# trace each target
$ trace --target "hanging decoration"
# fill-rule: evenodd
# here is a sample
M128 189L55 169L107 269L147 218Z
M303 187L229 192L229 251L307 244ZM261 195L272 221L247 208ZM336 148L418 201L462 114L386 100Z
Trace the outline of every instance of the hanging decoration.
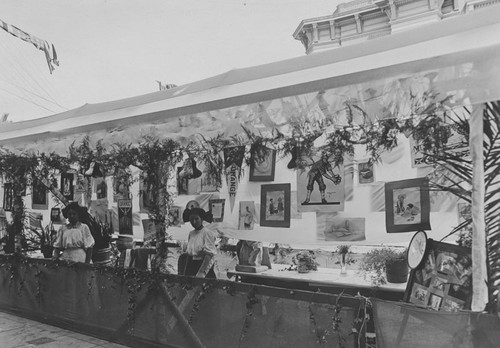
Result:
M230 205L231 212L232 212L235 204L235 200L237 193L238 183L241 176L242 165L245 153L245 146L239 146L235 147L224 148L224 159L226 175Z
M386 183L385 186L386 217L386 227L388 233L416 231L423 230L430 230L430 211L429 188L429 183L427 178L418 178Z
M74 187L74 182L73 184L74 178L74 174L72 173L61 173L61 192L65 199L69 201L73 201L74 199L74 191L73 193Z
M118 209L119 233L122 234L133 235L133 230L132 225L133 227L132 208L132 199L119 199L117 203Z
M44 210L48 209L48 193L47 188L41 181L36 178L34 178L32 184L32 209L43 210Z
M209 211L213 216L213 221L216 222L222 222L224 219L224 217L225 199L210 199L209 202Z
M298 208L300 212L324 212L343 211L345 198L345 185L344 168L342 164L335 164L339 162L330 158L327 152L323 152L320 156L313 157L306 169L297 171L297 197L299 201Z

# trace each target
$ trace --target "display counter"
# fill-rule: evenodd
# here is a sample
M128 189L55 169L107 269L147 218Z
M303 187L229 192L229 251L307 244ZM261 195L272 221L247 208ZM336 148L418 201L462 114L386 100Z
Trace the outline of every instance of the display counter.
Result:
M316 271L311 271L307 273L300 273L295 270L290 270L290 265L276 264L272 264L272 268L266 271L258 273L249 273L230 270L227 273L228 278L235 277L235 281L293 289L331 293L339 293L343 291L345 294L356 295L358 294L369 297L375 297L394 301L398 301L402 300L406 287L406 283L389 283L378 286L373 285L369 279L365 279L357 270L347 270L346 275L341 275L340 269L326 268L320 268Z

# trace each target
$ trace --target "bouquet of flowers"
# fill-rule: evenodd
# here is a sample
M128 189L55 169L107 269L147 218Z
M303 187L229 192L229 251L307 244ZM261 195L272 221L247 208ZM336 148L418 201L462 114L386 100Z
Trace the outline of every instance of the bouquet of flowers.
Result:
M302 251L298 253L293 257L293 263L297 265L297 269L299 273L305 273L310 271L311 270L317 270L318 263L316 261L316 257L314 251Z

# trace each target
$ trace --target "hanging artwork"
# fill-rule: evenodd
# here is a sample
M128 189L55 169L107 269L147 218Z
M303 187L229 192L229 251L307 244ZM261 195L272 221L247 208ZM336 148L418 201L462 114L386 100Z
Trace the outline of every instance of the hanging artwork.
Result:
M340 242L361 241L366 240L365 231L365 218L348 218L329 213L316 213L317 229L317 239L323 241L336 241Z
M107 199L107 192L108 188L105 177L100 177L98 178L94 178L95 191L97 200L103 200Z
M32 190L32 209L44 210L48 209L48 194L47 187L39 180L35 178L33 179Z
M213 222L222 222L224 218L225 199L210 199L209 202L209 212L212 214L213 218Z
M260 224L261 226L280 227L290 227L290 200L291 184L270 184L270 185L261 185L261 209Z
M447 311L456 312L465 309L470 309L472 294L472 264L471 249L447 243L438 242L428 238L426 249L423 260L420 265L411 271L405 294L404 300L421 306L424 306L437 311Z
M51 222L56 223L60 223L62 222L61 213L61 209L59 208L51 208L51 215L50 213Z
M187 195L188 193L188 188L189 180L187 176L182 176L181 173L183 171L183 167L177 167L177 189L178 195Z
M231 213L233 210L236 196L237 192L238 184L241 173L245 150L245 146L238 146L234 147L224 148L224 157L226 180L227 182L229 197Z
M250 181L262 182L263 181L274 181L275 173L276 151L277 150L265 148L259 148L259 151L252 149L251 151L250 174Z
M133 222L132 213L132 199L119 199L117 203L118 207L118 213L119 233L122 234L133 235L133 230L132 226Z
M12 183L4 183L4 192L3 209L6 211L12 211L13 205L13 187Z
M150 209L154 207L154 193L152 189L152 184L148 183L145 183L144 180L140 180L139 183L139 202L140 212L142 213L146 213L150 211Z
M320 157L316 157L306 166L305 170L297 170L297 181L298 209L302 212L331 212L344 210L345 190L344 170L343 166L334 166L332 161L325 153Z
M208 173L204 171L201 177L201 187L200 191L203 192L218 192L218 189L216 179Z
M182 207L180 206L173 206L169 208L168 212L168 216L170 224L170 226L180 227L182 223Z
M366 184L373 183L375 180L373 163L369 161L365 161L363 162L359 162L358 165L358 178L359 184Z
M74 174L72 173L61 173L61 194L69 201L73 201L74 199L74 190L73 192L74 186L73 182L74 178Z
M423 230L430 230L430 208L428 178L418 178L386 183L385 186L386 222L387 233L416 231Z
M255 203L252 201L240 201L239 212L239 217L238 230L254 230L254 225L256 221L256 216Z
M113 176L113 202L117 202L120 199L129 199L130 197L129 187L129 183L125 175L117 175Z

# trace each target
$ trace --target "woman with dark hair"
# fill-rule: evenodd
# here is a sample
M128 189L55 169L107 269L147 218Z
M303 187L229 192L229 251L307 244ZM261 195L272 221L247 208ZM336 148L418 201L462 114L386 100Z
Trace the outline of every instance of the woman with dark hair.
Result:
M186 249L186 253L183 258L183 262L179 262L179 268L178 273L183 275L200 277L217 278L213 269L214 263L214 256L218 253L215 245L216 235L213 231L209 230L203 226L203 221L212 222L213 220L212 214L209 213L200 208L192 208L184 210L183 217L184 222L189 221L194 229L189 233L187 245Z
M94 239L91 234L89 227L81 222L83 215L87 213L86 208L82 207L76 202L71 202L62 210L63 216L67 219L67 223L61 227L57 233L54 245L53 260L61 259L69 261L90 263L92 255L92 248L95 243Z

